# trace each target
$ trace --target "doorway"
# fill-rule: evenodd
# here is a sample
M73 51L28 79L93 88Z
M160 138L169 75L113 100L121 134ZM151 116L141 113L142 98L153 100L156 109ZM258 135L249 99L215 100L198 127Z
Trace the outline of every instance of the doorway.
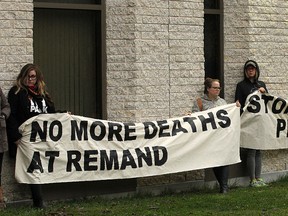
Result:
M43 73L47 88L55 104L56 109L62 111L71 111L72 114L101 119L104 117L103 111L104 95L103 89L104 79L102 68L102 57L101 10L62 9L45 7L35 7L34 10L34 62L39 66Z

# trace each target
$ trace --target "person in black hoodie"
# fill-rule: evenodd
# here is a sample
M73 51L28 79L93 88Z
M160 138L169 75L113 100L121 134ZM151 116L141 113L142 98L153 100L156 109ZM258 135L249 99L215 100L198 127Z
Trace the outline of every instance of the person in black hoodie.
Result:
M252 60L248 60L244 65L244 79L237 84L235 95L235 101L239 101L241 105L241 115L243 112L243 108L245 104L247 96L255 91L258 91L262 93L268 92L265 83L262 81L258 80L260 74L260 70L257 62ZM248 172L250 179L250 186L255 187L266 186L266 184L261 177L262 160L261 159L261 151L254 149L245 149L247 152L247 164Z
M24 66L21 70L16 80L16 84L11 88L8 94L8 101L10 105L11 109L11 113L7 121L7 133L8 137L9 145L10 156L16 156L16 150L18 145L21 145L20 140L22 136L18 131L18 127L23 123L30 118L39 114L48 113L55 113L55 109L54 104L46 90L45 85L42 74L40 70L36 65L29 63ZM30 187L32 195L33 202L33 206L39 208L43 208L42 184L31 184Z

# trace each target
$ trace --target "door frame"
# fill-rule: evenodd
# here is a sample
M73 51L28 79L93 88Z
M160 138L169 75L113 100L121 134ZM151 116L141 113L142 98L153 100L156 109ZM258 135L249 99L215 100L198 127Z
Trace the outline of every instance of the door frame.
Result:
M102 86L101 85L102 97L102 119L107 120L107 79L106 72L107 68L106 45L106 8L105 1L100 1L103 3L99 4L82 4L64 3L60 3L38 2L34 2L34 8L58 9L62 9L83 10L97 10L101 12L101 76L102 82L101 80Z

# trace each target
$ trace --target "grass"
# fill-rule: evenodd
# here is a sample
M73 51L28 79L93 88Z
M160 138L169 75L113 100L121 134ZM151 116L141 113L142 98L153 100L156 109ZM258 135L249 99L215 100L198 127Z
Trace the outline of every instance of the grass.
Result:
M227 195L219 194L217 189L209 190L194 191L178 194L164 194L160 196L138 196L127 198L109 199L97 198L75 201L57 202L49 203L48 207L43 210L39 210L26 207L13 208L9 207L0 211L1 216L13 216L17 215L26 216L36 216L40 215L49 216L83 216L95 215L104 216L119 216L123 215L132 216L177 216L196 215L203 216L209 215L218 216L228 215L239 216L247 215L251 216L256 215L267 216L271 216L275 215L280 216L288 215L288 176L275 182L270 183L268 187L254 188L247 187L243 188L232 188Z

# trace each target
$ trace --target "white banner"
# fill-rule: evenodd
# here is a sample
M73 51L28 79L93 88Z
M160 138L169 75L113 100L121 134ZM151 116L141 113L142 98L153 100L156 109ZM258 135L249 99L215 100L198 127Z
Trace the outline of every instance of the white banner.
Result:
M287 100L267 94L263 94L256 92L247 96L246 104L243 110L244 110L241 116L241 147L255 149L261 149L265 150L280 149L288 148L288 123L287 119L288 109L288 104Z
M212 167L233 164L240 162L239 150L240 144L240 109L234 104L229 104L206 111L195 113L190 116L175 118L164 120L139 123L123 123L89 118L66 114L42 114L27 120L19 129L23 136L17 152L15 175L19 183L39 184L63 182L89 181L114 179L133 178L166 174Z

